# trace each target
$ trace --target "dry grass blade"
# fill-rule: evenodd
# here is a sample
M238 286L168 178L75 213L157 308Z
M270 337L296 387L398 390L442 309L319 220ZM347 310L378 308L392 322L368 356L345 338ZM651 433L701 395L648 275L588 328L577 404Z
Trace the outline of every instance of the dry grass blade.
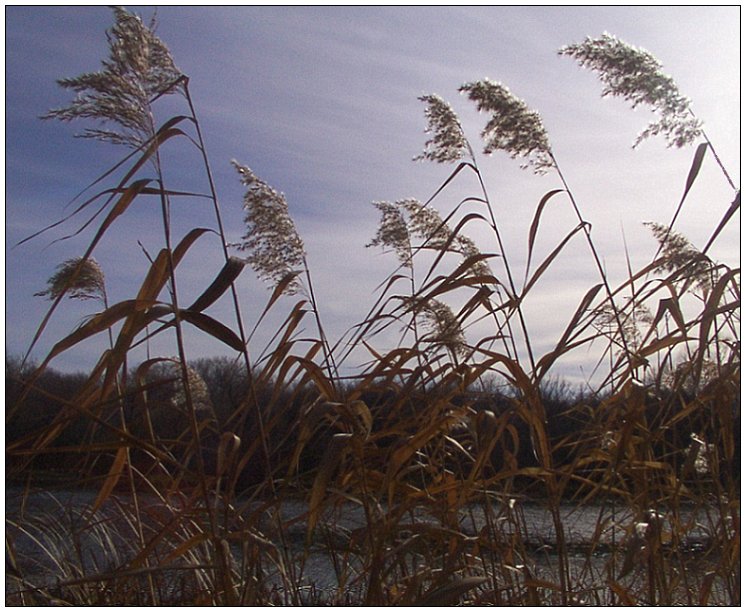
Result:
M542 213L546 205L553 196L565 191L561 189L556 189L548 192L543 196L537 208L529 230L528 249L528 253L526 267L526 273L524 282L527 280L536 237L538 231Z
M603 288L603 284L597 284L586 293L578 307L554 350L542 357L537 364L537 380L541 380L546 374L553 364L567 349L569 340L573 333L577 331L577 326L581 319L589 309L598 292Z
M314 531L323 510L323 500L328 490L329 483L339 467L343 457L348 450L352 434L338 433L333 436L325 452L319 467L310 493L308 515L306 542L310 543Z
M538 267L527 283L525 283L522 293L522 297L525 297L533 286L539 279L575 234L587 228L587 223L581 223L568 233L559 244Z
M90 509L90 515L92 516L99 510L109 497L118 483L123 473L129 457L129 448L126 446L121 446L117 451L111 467L99 491L95 500Z
M158 150L159 146L174 136L185 135L181 130L172 129L175 124L187 118L182 116L172 118L163 125L154 136L152 140L143 144L141 149L135 150L99 177L83 190L81 194L108 177L144 148L144 153L137 159L135 163L126 173L115 188L103 190L82 203L73 211L61 219L35 232L18 242L15 246L20 246L48 231L63 224L79 214L93 202L105 195L113 196L124 191L128 182L137 172ZM91 219L83 225L90 225Z
M182 319L200 329L240 353L245 348L242 340L231 330L226 326L215 319L201 312L194 312L190 310L180 310L179 315Z
M448 186L466 166L474 171L477 171L472 163L462 161L452 172L449 176L439 187L429 199L425 202L425 206L429 204Z
M685 184L685 188L680 201L669 225L669 229L673 227L683 207L684 202L698 175L705 155L708 147L708 143L701 143L696 150L688 176Z
M131 317L133 313L149 311L151 320L168 312L168 308L163 305L154 304L153 302L144 300L127 300L110 307L92 318L66 337L55 344L48 355L36 371L40 376L50 361L60 354L87 339L95 335L112 328L115 324L123 319Z
M657 311L650 326L652 330L660 321L666 313L670 313L682 335L686 335L687 327L676 296L659 300L658 310Z
M13 405L6 415L6 452L12 476L25 479L5 526L9 581L21 603L110 605L461 604L525 605L727 603L740 602L740 480L736 463L740 454L740 269L713 262L665 224L652 223L663 256L635 271L625 242L627 273L614 290L589 228L554 158L540 116L501 84L485 80L461 87L489 115L485 149L523 158L539 172L555 169L563 189L544 190L535 209L528 211L527 252L522 291L517 289L483 177L458 117L435 96L426 97L431 134L423 158L453 164L425 204L413 198L374 203L383 216L372 244L395 254L399 266L381 280L364 319L330 343L322 327L304 248L284 197L246 167L235 165L245 186L246 260L230 256L201 131L188 91L188 79L179 73L139 99L136 148L74 199L58 224L72 219L93 236L81 260L67 260L46 294L55 302L31 344L35 345L63 293L96 298L104 307L57 341L39 367L5 365ZM130 292L110 307L100 274L81 279L79 268L139 202L158 200L164 241L146 250L147 270ZM557 321L559 338L537 362L524 309L579 233L584 233L601 281L583 293L568 322ZM246 338L235 283L248 261L273 288ZM187 302L178 289L194 275L183 269L206 233L216 234L224 260ZM188 182L165 186L166 144L193 149L204 165L189 176L207 178L206 196ZM71 380L49 368L52 360L82 349L106 332L111 341L88 374ZM557 243L540 247L557 195L564 192L579 223L555 233ZM190 116L175 115L155 130L153 103L177 89L185 94ZM36 489L57 481L60 465L75 490L52 509L37 502ZM217 227L184 228L180 203L213 205ZM587 388L575 390L547 374L578 369L584 348L593 353L592 373L581 372ZM697 147L673 223L701 176L708 143ZM222 359L193 359L185 347L198 345L203 333L222 344ZM708 241L706 252L740 210L740 191ZM479 191L449 196L468 166ZM496 253L483 253L465 230L497 238ZM231 291L237 322L227 326L216 314ZM35 582L42 566L23 547L34 546L53 575ZM661 93L633 78L631 96ZM123 142L116 132L90 129L88 136ZM645 134L678 135L665 124L652 124ZM129 51L146 64L151 60L136 43ZM451 201L442 213L430 203L447 195ZM314 315L317 332L304 332L308 313ZM499 275L490 270L495 256L503 261ZM248 352L257 337L268 337L256 351ZM345 377L337 370L337 355L345 362ZM280 300L298 291L302 300Z
M118 216L123 214L138 194L150 181L149 179L144 179L135 182L125 190L104 221L81 259L86 260L90 258L95 247L103 236L106 231ZM37 329L27 351L26 356L30 355L37 342L41 336L53 313L64 296L61 293L55 300Z
M741 199L741 195L739 191L715 230L705 246L702 250L702 254L706 254L709 249L735 213L740 207Z

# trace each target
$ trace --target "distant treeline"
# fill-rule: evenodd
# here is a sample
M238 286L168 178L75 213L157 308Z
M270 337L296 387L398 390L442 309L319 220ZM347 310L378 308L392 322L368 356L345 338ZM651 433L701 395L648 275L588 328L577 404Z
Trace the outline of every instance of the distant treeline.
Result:
M290 461L296 461L297 473L311 478L336 430L332 419L320 420L298 458L293 456L309 412L323 403L314 387L277 388L258 377L251 386L242 365L226 357L196 359L189 367L199 384L191 384L194 409L199 412L200 446L207 470L213 470L220 437L227 432L237 435L244 447L261 438L249 402L257 402L263 412L272 466L259 458L242 466L235 484L240 490L264 481L270 471L276 475L288 471ZM6 444L33 438L65 414L61 432L47 452L36 455L30 463L7 465L8 477L27 475L30 469L73 477L93 467L97 473L108 469L111 458L105 446L120 426L121 413L112 406L102 415L78 414L70 401L88 376L46 369L30 388L25 383L34 366L21 366L19 359L6 359L6 406L15 406L6 422ZM492 471L538 467L527 423L519 414L520 398L514 390L487 384L464 393L448 388L402 389L368 386L358 398L367 405L374 419L371 435L384 432L375 442L382 448L397 444L397 430L405 437L407 423L417 423L416 413L430 401L449 402L455 409L466 408L469 417L453 426L450 437L463 446L465 460L475 436L474 426L480 413L488 411L509 423L491 454ZM139 440L170 441L173 458L194 461L184 453L194 446L179 387L179 378L167 367L152 367L145 379L138 379L136 369L127 377L123 411L129 432ZM603 398L590 396L565 382L556 380L540 388L555 465L571 465L576 452L595 446L602 447L608 433L598 428L605 422ZM651 401L644 418L654 445L651 456L662 458L678 474L687 460L692 435L717 440L703 410L683 410L689 400L680 393ZM733 411L735 458L719 468L737 479L740 475L740 414L735 397ZM468 470L449 454L443 467L457 472ZM576 472L593 476L593 465L584 465ZM147 465L146 455L138 459Z

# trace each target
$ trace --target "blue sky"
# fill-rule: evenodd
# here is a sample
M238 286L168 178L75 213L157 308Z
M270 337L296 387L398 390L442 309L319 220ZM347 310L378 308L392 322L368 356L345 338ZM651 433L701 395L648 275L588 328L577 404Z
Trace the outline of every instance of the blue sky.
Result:
M600 98L601 86L595 76L555 53L559 47L606 31L654 53L691 103L736 184L740 186L740 7L366 7L220 7L159 7L158 34L168 44L180 69L187 74L207 143L229 238L237 240L242 232L241 187L228 161L235 157L284 194L305 245L324 322L333 340L362 319L375 298L375 288L396 266L395 256L364 247L376 233L378 215L370 202L415 197L425 201L448 175L448 167L411 161L423 149L425 120L418 96L436 92L453 104L475 146L484 120L457 91L462 83L486 77L503 82L542 115L554 152L586 218L593 224L593 235L614 285L626 277L624 238L635 269L650 260L657 246L642 221L669 222L680 197L695 149L667 150L664 140L649 140L633 151L630 144L652 118L643 108L633 112L622 100ZM98 69L107 52L105 33L113 19L107 7L6 7L6 351L13 356L25 352L49 303L35 296L60 261L81 253L91 236L49 244L75 227L47 234L17 248L13 244L63 215L63 206L122 155L125 149L72 137L84 127L39 120L41 113L67 103L71 95L54 84L56 79ZM560 185L555 174L537 178L503 153L479 160L514 269L523 271L529 224L542 195ZM577 239L536 290L526 312L537 354L551 350L586 290L598 281L586 247ZM137 240L153 252L159 247L157 216L145 209L132 212L94 253L105 272L111 301L132 297L147 265ZM732 192L709 156L676 228L702 247L732 199ZM220 267L220 252L213 241L187 261L179 287L189 299L207 285ZM67 301L55 315L33 355L39 358L95 308L90 304ZM575 225L566 202L546 212L539 250L545 254ZM250 323L270 294L249 270L239 279L245 315ZM170 171L176 185L205 189L193 158L173 150ZM733 266L740 262L740 231L734 225L717 242L710 255ZM92 342L52 363L63 370L89 367L101 345ZM473 179L452 185L434 204L443 214L477 189ZM177 233L210 221L209 215L190 202L174 213ZM567 361L561 373L579 381L593 360L584 352ZM189 348L193 357L223 352L220 345L196 336ZM494 251L490 236L477 228L472 236L485 251ZM220 302L210 313L230 323L227 305ZM147 22L153 11L138 9Z

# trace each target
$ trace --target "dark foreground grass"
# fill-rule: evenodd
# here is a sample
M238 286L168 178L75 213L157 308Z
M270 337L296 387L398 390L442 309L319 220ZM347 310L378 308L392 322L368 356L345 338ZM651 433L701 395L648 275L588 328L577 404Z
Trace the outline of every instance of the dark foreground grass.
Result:
M234 163L245 192L246 234L238 246L245 259L230 254L188 78L176 69L166 46L134 15L116 8L110 56L100 71L60 82L80 94L70 106L49 113L58 119L102 118L108 127L85 135L130 147L122 162L101 176L110 186L82 200L72 217L94 232L86 252L62 264L44 293L52 302L28 353L65 297L92 300L102 308L56 344L41 364L7 364L6 467L13 484L6 492L6 604L173 605L363 604L368 605L606 605L740 604L740 271L711 260L706 253L740 208L740 192L715 224L706 247L698 249L667 224L652 227L661 249L650 263L615 285L606 275L590 229L551 148L539 116L500 84L484 80L461 88L491 118L484 132L486 151L504 150L539 172L555 172L560 186L544 195L531 218L527 270L511 268L476 155L451 108L439 96L425 96L430 138L423 158L453 166L430 201L377 202L382 222L371 244L391 250L399 261L364 320L335 342L326 335L304 250L283 196L243 165ZM685 182L684 199L713 148L677 90L650 55L607 36L562 51L600 73L611 94L653 107L660 117L643 135L663 134L677 147L701 139ZM136 200L155 200L162 211L163 244L131 298L111 304L94 251ZM582 239L599 273L551 350L540 356L533 345L523 309L569 242ZM565 355L603 344L602 375L592 390L558 397L554 368ZM176 287L181 267L195 244L213 240L225 264L187 306ZM167 142L195 151L207 185L200 195L167 186L160 149ZM564 198L578 219L541 262L533 251L546 203ZM101 334L110 345L90 372L70 380L49 367L56 357ZM264 311L250 327L245 323L235 284L248 264L274 289ZM172 228L172 203L183 198L208 203L215 223L176 235ZM443 187L468 174L477 178L481 191L462 200L482 207L476 213L458 205L442 216L433 204ZM190 362L184 339L196 330L224 343L236 356L220 362ZM257 350L253 338L269 312L284 308L284 321L268 346ZM174 354L131 363L132 351L168 334ZM482 254L465 230L483 223L494 237L495 252ZM155 110L166 95L183 102L184 111L156 125ZM221 322L207 312L220 298L233 303L235 319ZM364 352L369 364L351 376L340 376L351 355ZM395 348L376 349L376 341L392 329L402 333ZM635 65L638 81L619 79Z

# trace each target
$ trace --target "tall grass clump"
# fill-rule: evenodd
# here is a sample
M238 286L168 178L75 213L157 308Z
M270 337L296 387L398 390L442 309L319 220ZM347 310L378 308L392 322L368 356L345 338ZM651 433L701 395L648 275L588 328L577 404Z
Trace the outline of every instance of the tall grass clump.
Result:
M735 194L701 248L672 226L713 145L682 95L652 55L606 34L559 51L598 73L609 94L650 106L658 117L637 140L661 135L674 147L697 145L674 219L647 224L659 249L650 262L621 279L610 278L582 206L560 166L542 116L503 84L486 78L458 88L488 120L475 147L452 107L439 94L424 95L427 141L417 160L447 166L444 179L426 198L373 202L381 220L368 245L392 255L392 273L383 280L365 318L336 340L326 335L303 240L291 218L292 203L243 164L232 162L243 188L244 233L237 244L227 240L201 125L184 75L151 24L117 7L102 70L59 82L77 95L68 106L50 111L44 118L92 123L80 136L126 147L126 152L79 196L70 214L27 240L67 223L91 238L82 255L63 261L39 295L52 302L24 357L7 361L6 467L12 487L6 492L6 603L30 605L227 605L326 604L401 605L691 605L740 604L740 270L711 259L709 249L740 208L740 195L718 157L713 156ZM500 219L481 170L485 155L501 152L557 182L532 211L525 267L505 247ZM551 349L543 352L533 340L527 308L568 247L580 240L597 273ZM113 296L93 253L143 199L157 203L161 245L150 252L142 281L126 296ZM99 307L35 364L28 358L66 296ZM53 369L54 360L99 335L108 341L91 370L69 382ZM184 266L197 244L215 249L221 262L192 299L183 297ZM564 358L601 346L593 387L572 390L556 373ZM566 205L575 219L541 260L536 248L547 203ZM264 310L245 317L237 289L247 264L271 288ZM167 147L189 153L203 190L186 189L168 179ZM205 334L226 346L227 357L192 360L187 339ZM183 200L206 208L213 222L184 230L175 222ZM450 204L446 188L476 177L476 191ZM256 337L279 310L281 323L262 347ZM493 246L481 250L468 232L486 227ZM353 353L367 358L352 376L340 375ZM228 321L209 313L219 300L232 306ZM167 95L176 114L157 121Z

